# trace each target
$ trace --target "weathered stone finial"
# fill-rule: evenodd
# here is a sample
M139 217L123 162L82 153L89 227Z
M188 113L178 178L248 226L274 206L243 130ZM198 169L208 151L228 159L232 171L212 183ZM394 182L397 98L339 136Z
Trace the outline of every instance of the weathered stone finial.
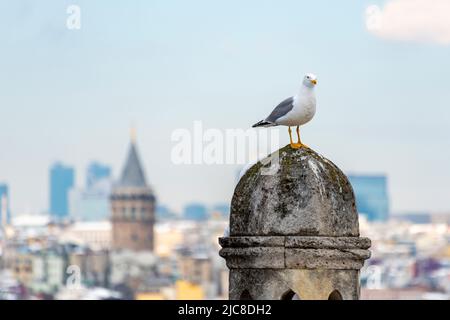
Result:
M219 254L225 259L230 270L230 299L292 299L296 294L299 299L359 299L359 271L365 260L370 257L370 239L359 237L359 226L353 191L349 181L338 167L309 148L293 149L287 146L279 150L279 167L273 175L261 174L266 161L259 162L249 169L239 182L235 190L231 205L230 226L230 236L219 239L222 248Z

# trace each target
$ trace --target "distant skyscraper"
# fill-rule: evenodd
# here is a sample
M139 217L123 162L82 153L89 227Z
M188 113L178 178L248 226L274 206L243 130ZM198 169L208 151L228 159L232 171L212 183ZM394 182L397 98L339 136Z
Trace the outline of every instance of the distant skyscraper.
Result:
M389 214L389 203L387 187L387 177L383 175L372 176L370 175L349 175L348 177L355 193L357 209L360 214L366 215L369 221L387 221Z
M132 141L129 150L128 156L118 185L114 187L111 195L112 221L112 245L114 250L149 251L153 251L154 243L155 201L155 197L151 188L147 185L144 172L140 162L134 137L132 137Z
M408 213L403 213L394 215L391 217L397 220L406 221L416 224L428 224L433 223L432 215L430 213L424 212L406 212Z
M96 162L91 162L88 166L86 174L86 183L88 188L92 187L95 183L102 179L109 178L111 174L111 169L109 166Z
M193 203L194 204L189 204L185 206L183 216L185 219L198 221L205 220L209 217L208 216L207 210L205 206L201 204Z
M219 212L222 217L227 218L229 217L230 210L230 206L229 205L224 203L225 204L217 204L212 208L213 212Z
M175 213L166 206L164 205L158 205L156 208L156 217L157 221L162 221L167 220L176 219L177 217L176 213Z
M55 163L50 169L50 214L54 217L58 219L64 218L68 215L69 211L69 202L68 198L69 194L69 190L74 186L74 168L66 166L60 163Z
M0 225L2 225L5 223L10 223L10 216L9 201L9 197L8 186L5 184L0 184Z
M91 186L79 189L71 189L69 197L69 211L71 219L78 221L102 221L110 219L110 204L109 200L112 184L111 178L102 178L91 185Z
M109 199L112 185L111 172L110 167L97 162L93 162L88 165L86 172L86 186L82 188L71 189L69 196L69 213L71 218L77 221L101 221L110 219L110 206Z

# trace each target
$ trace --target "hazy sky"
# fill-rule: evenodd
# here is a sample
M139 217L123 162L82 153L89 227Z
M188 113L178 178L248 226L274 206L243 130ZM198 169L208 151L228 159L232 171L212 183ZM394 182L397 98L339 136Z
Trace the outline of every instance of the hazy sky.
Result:
M13 213L44 211L48 205L48 169L53 161L60 160L77 168L77 185L83 185L86 165L93 159L112 165L116 178L120 172L128 148L130 123L137 127L139 149L149 181L154 188L160 202L178 210L187 202L200 201L209 204L230 201L239 165L214 165L178 166L171 163L171 134L175 128L192 129L194 120L202 120L205 128L247 128L268 114L275 104L296 91L305 72L313 72L318 75L316 118L302 130L304 142L334 162L347 173L384 173L388 175L392 209L396 211L419 210L450 211L450 45L445 41L417 39L412 35L387 29L379 33L367 31L364 12L370 4L382 5L387 1L260 1L162 0L156 1L58 0L48 1L0 1L0 182L9 183ZM81 7L81 30L66 29L67 7L70 3ZM289 142L286 129L282 127L279 132L284 144ZM389 0L400 4L406 0Z

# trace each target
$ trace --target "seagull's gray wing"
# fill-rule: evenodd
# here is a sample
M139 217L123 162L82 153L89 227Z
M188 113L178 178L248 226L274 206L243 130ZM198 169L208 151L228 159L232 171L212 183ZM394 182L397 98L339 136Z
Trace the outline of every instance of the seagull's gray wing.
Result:
M281 118L282 117L292 110L293 108L294 97L290 97L281 102L279 105L277 105L270 115L264 120L271 123L275 123L277 119Z

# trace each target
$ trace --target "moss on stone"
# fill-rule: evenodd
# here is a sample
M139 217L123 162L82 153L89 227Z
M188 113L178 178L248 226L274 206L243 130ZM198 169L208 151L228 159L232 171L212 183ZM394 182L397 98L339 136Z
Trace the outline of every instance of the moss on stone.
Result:
M231 235L276 235L280 234L303 235L358 235L358 223L353 191L345 175L335 164L308 148L293 149L288 145L278 150L279 168L273 175L261 175L261 169L270 166L269 159L273 159L277 156L273 154L264 160L253 165L240 180L236 188L231 207Z

